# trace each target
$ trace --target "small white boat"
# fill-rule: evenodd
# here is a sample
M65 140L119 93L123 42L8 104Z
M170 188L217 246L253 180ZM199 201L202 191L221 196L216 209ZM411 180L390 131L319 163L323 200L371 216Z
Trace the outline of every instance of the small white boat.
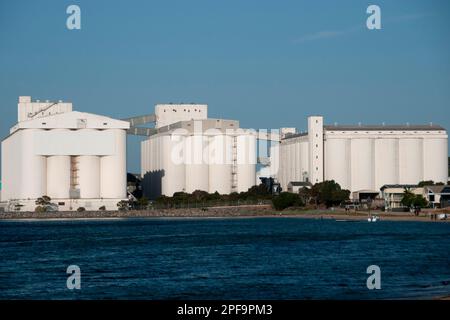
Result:
M378 216L371 216L369 217L368 218L368 222L376 222L380 219L379 218Z

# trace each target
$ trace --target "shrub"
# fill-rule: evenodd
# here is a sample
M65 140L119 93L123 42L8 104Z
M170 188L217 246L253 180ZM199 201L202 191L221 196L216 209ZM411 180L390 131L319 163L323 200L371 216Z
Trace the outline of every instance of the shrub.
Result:
M282 210L289 207L296 206L303 206L304 204L301 200L298 194L291 193L287 192L281 192L280 195L273 197L272 201L273 205L276 210Z
M43 206L38 206L35 208L35 212L38 213L42 213L46 212L46 208Z
M129 206L129 201L123 200L121 200L121 201L117 203L117 206L119 211L128 210Z
M77 212L83 212L87 210L83 207L79 207L77 210Z
M145 209L147 208L149 204L149 199L144 196L140 198L139 198L137 202L138 202L139 209Z
M99 207L99 211L105 211L106 209L107 208L103 205L104 206Z

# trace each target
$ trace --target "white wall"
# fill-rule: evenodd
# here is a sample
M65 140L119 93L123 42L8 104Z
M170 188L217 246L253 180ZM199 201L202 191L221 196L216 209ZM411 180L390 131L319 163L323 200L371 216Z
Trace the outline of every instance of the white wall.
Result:
M206 104L157 104L155 107L156 122L155 127L158 128L172 124L180 121L195 120L200 120L207 119L207 110L208 108Z
M308 118L308 130L309 152L309 168L310 182L314 184L317 183L322 182L324 177L323 170L324 166L323 153L323 117L319 116L312 116Z
M448 162L447 133L443 131L382 131L378 132L361 130L356 132L350 131L341 132L337 130L325 132L325 165L325 179L329 180L334 179L343 187L352 191L367 190L378 191L384 184L415 184L424 180L432 180L436 182L446 182L447 178Z
M255 133L242 130L230 133L224 133L219 130L210 130L202 134L187 132L175 141L171 138L172 132L161 133L150 137L141 143L141 173L144 178L144 194L149 198L153 199L161 195L172 196L174 192L184 192L191 193L196 190L200 190L212 193L228 194L235 191L237 192L246 191L256 183L256 137ZM170 156L182 149L184 164L175 164ZM233 189L233 173L237 174L236 185ZM233 153L234 144L237 152Z
M281 141L279 152L279 161L280 165L277 176L283 190L287 190L287 184L292 181L305 181L299 178L299 172L308 171L309 182L321 181L321 168L323 172L323 179L336 181L344 188L352 191L369 190L378 191L384 184L416 184L423 180L432 180L436 182L446 182L448 166L448 137L445 130L415 130L401 130L365 131L364 129L353 131L328 130L321 134L322 126L321 117L309 117L308 122L309 130L308 135L289 138Z
M35 199L44 195L48 195L53 198L67 198L68 194L71 168L70 157L78 156L80 162L79 175L81 186L81 197L86 198L94 198L98 197L114 199L126 199L126 131L122 129L110 129L109 132L86 129L75 131L58 129L54 130L30 129L20 129L2 141L2 200L19 199ZM99 185L101 185L101 195L99 195ZM65 141L68 136L73 138ZM94 151L98 147L99 153Z

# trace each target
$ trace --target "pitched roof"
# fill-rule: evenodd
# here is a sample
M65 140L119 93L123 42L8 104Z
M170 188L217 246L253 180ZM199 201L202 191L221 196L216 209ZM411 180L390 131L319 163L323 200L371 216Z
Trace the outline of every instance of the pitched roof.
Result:
M388 188L417 188L418 186L419 185L407 184L385 184L387 185L383 185L380 189L382 191Z
M79 129L81 124L83 128L100 129L129 129L130 123L126 121L119 120L104 116L95 114L76 111L70 111L72 112L61 113L33 119L19 122L10 131L11 134L20 129L38 128L39 129Z
M429 191L430 191L435 194L450 193L450 185L434 185L430 186L425 186L426 190Z

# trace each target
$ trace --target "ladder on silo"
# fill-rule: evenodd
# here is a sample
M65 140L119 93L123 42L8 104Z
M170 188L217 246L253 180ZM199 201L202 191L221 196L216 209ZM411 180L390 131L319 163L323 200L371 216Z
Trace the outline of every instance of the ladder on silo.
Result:
M232 158L231 177L231 192L237 192L237 136L234 136L232 141Z

